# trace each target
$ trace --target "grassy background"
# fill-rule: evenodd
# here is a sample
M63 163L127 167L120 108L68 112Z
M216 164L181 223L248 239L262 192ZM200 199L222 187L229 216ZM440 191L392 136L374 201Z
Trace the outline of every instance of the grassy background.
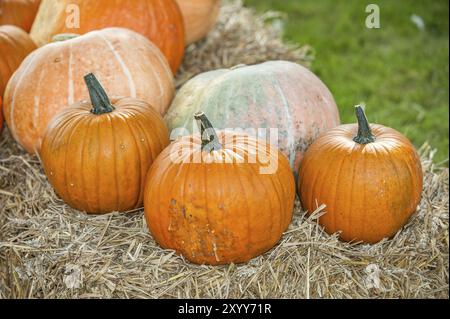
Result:
M285 28L285 37L288 41L311 45L315 52L315 61L312 69L327 85L333 93L340 110L342 123L354 122L353 105L360 103L366 104L369 120L395 128L410 138L417 147L426 141L439 150L434 159L438 162L448 160L449 100L449 18L448 14L449 4L448 0L396 0L244 0L245 5L256 7L258 11L275 10L285 12L287 16ZM380 6L381 29L366 29L365 22L367 15L365 8L370 2ZM410 20L413 14L421 17L425 24L425 29L421 30Z

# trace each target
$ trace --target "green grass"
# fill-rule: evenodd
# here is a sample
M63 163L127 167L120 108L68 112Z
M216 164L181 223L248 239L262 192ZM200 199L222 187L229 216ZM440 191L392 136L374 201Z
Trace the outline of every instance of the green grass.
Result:
M246 6L254 6L260 11L275 10L287 13L287 19L285 27L285 39L291 42L311 45L315 53L313 71L325 82L332 92L339 107L342 123L354 122L353 105L360 103L365 103L369 120L395 128L411 139L416 146L420 146L427 141L438 150L434 161L439 162L448 159L449 141L448 135L449 125L449 51L448 16L449 4L448 0L366 0L244 0ZM367 15L365 8L370 2L380 6L381 29L366 29L365 22ZM425 22L426 28L422 31L410 21L413 14L420 16Z

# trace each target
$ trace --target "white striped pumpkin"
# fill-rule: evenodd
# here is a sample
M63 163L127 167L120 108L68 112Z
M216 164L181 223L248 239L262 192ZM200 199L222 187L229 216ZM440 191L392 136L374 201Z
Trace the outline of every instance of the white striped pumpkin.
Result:
M7 86L4 98L4 113L7 124L14 138L30 153L39 151L42 138L48 124L57 113L71 104L88 99L89 95L83 80L84 75L91 72L95 74L111 97L125 96L139 99L148 103L161 113L165 113L174 95L173 75L167 61L158 48L143 36L133 31L121 28L108 28L78 36L62 36L57 40L38 49L27 57L12 77Z

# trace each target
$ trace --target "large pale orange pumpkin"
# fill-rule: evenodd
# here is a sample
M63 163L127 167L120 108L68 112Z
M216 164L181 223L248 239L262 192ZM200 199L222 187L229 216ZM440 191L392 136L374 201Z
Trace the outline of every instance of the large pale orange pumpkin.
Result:
M83 34L90 31L110 27L121 27L133 30L145 36L158 46L166 57L174 73L176 72L182 60L184 53L184 31L182 15L175 0L94 0L43 0L31 31L31 36L37 45L41 46L51 41L52 37L61 33L72 33Z
M20 65L27 55L37 48L36 46L26 32L16 26L8 25L0 26L0 96L3 96L5 88L10 78L14 72Z
M21 28L27 32L29 32L34 20L40 4L40 0L0 0L0 25L14 25Z
M166 122L170 130L185 128L192 133L192 115L198 111L205 112L218 129L234 128L251 129L278 129L278 147L288 158L296 175L302 155L307 148L321 132L340 124L338 111L333 96L321 80L310 71L304 67L294 63L285 61L272 61L257 65L249 66L239 66L231 69L210 71L199 75L187 82L179 91L165 117Z
M144 196L145 214L148 226L155 239L162 247L175 250L192 262L200 264L221 264L246 262L272 248L279 240L291 221L295 194L294 178L287 160L276 148L242 133L228 132L223 131L216 133L204 114L195 114L201 130L201 134L181 137L162 152L152 166L148 174Z
M221 2L220 0L177 0L181 10L184 20L186 44L191 44L205 37L215 24L219 15Z
M27 57L8 83L4 98L4 110L5 118L14 138L29 152L34 152L39 149L44 132L51 119L62 109L76 101L85 100L90 96L83 82L83 76L91 71L101 78L106 90L117 96L128 96L141 99L151 105L163 115L174 95L173 76L167 63L159 49L143 36L133 31L121 28L109 28L103 30L91 32L81 36L49 44L38 49Z
M299 191L303 208L312 214L322 203L326 205L326 214L319 218L319 222L329 234L341 231L340 237L347 241L361 241L374 244L384 238L392 237L405 224L416 209L421 197L423 179L420 159L413 146L406 137L391 128L375 124L369 125L361 107L356 109L359 124L342 125L321 135L308 149L302 162L299 173Z
M169 143L168 132L161 116L144 101L133 98L114 98L110 100L94 76L90 74L85 77L92 102L79 102L61 112L50 124L44 139L40 155L48 179L60 197L68 204L76 209L90 213L105 213L115 211L125 211L140 207L143 199L143 186L148 169L157 156Z

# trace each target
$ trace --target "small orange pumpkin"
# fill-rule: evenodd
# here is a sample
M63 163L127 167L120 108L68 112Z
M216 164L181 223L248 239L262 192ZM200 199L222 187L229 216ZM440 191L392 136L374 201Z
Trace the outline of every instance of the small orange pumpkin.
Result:
M193 263L214 265L245 262L267 251L277 243L291 221L295 195L295 183L287 158L277 149L263 141L252 138L247 135L221 131L217 135L204 113L194 115L200 126L201 134L181 137L164 150L153 164L147 176L144 198L145 214L148 226L155 239L162 247L175 250ZM267 163L277 165L277 169L262 175L260 168L267 168ZM252 154L258 154L254 161L249 160ZM262 162L259 154L263 154L267 161Z
M183 18L175 0L70 0L43 0L30 33L37 45L41 46L51 41L55 35L63 33L70 33L83 34L95 30L111 27L119 27L130 29L143 35L153 42L164 54L175 74L184 56L184 33Z
M361 241L369 243L376 243L382 239L391 237L403 227L416 209L421 197L423 178L420 159L414 147L408 139L394 129L375 124L369 125L362 108L357 105L356 110L358 124L343 125L328 131L319 137L306 152L299 171L299 191L303 208L312 214L320 204L326 204L326 213L319 218L319 223L324 226L326 232L331 234L340 231L340 238L346 241Z
M145 177L150 166L157 156L169 144L168 131L161 116L144 101L133 98L115 98L110 101L104 90L92 74L88 74L85 78L92 102L79 102L62 112L51 122L44 138L40 155L47 177L57 193L71 207L90 213L105 213L115 211L127 211L142 206Z
M16 26L10 25L4 25L0 27L0 96L3 96L5 88L10 78L14 72L29 53L36 49L36 46L26 32Z
M41 0L0 0L0 25L14 25L21 28L27 32L29 32L34 20L40 4Z

